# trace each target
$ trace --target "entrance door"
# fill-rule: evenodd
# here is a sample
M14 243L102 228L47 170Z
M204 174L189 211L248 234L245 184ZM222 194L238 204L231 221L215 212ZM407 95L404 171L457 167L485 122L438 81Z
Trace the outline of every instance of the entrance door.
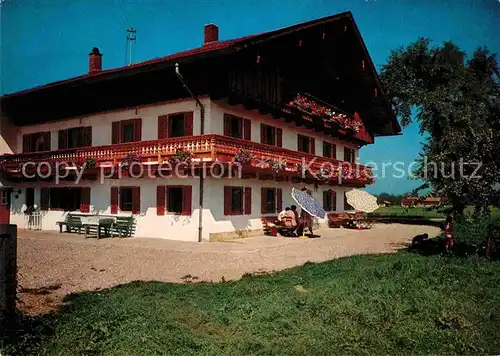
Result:
M10 222L10 192L12 191L4 189L0 189L0 223L4 223L9 224Z

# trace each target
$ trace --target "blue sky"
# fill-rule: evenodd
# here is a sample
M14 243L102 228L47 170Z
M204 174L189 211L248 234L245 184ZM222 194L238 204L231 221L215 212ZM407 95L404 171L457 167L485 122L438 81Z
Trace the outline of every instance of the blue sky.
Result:
M88 54L95 45L102 51L104 70L125 65L125 28L131 24L137 29L136 62L200 46L203 39L203 25L212 21L219 26L220 39L228 39L275 29L345 11L352 12L374 62L377 68L385 62L391 50L415 41L419 36L430 37L437 44L450 39L469 53L479 46L486 45L494 52L500 53L500 0L472 1L459 0L453 1L384 1L380 0L320 1L265 0L261 1L226 0L212 1L121 0L123 16L119 10L118 0L1 0L1 68L0 93L9 93L86 73L88 66ZM417 157L422 140L416 125L411 125L398 137L377 138L376 144L360 150L361 162L376 162L380 167L382 163L402 161L407 166ZM403 178L379 178L368 190L375 193L383 192L403 193L419 185L418 182Z

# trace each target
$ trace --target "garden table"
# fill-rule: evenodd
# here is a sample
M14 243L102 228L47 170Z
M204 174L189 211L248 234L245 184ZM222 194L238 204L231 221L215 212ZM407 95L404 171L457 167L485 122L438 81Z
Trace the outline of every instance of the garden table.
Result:
M101 227L104 227L105 231L105 235L107 234L107 230L113 231L113 226L116 221L116 217L110 217L90 216L86 216L81 218L83 226L85 230L85 237L86 239L91 227L97 227L97 239L101 238Z

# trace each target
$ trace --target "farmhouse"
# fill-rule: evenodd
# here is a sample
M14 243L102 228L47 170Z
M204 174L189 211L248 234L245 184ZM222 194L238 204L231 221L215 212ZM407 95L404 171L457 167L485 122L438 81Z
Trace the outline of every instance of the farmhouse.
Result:
M205 25L203 43L199 48L114 69L104 69L106 54L95 48L90 51L88 72L77 77L6 95L1 98L0 149L1 180L0 197L0 221L24 226L31 211L40 210L42 229L54 230L70 211L81 214L134 217L136 225L133 235L193 241L208 240L219 234L246 235L261 232L261 217L275 215L283 208L294 203L290 195L292 187L307 187L327 211L343 211L346 206L345 192L355 187L362 187L373 182L371 170L357 163L359 148L374 143L375 137L399 134L400 128L381 87L373 64L352 15L348 12L261 34L230 40L219 41L219 28L213 24Z

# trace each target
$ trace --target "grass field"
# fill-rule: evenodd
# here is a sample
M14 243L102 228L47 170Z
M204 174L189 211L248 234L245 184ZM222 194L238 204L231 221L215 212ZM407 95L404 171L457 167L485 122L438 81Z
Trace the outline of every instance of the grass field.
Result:
M398 206L392 206L390 207L382 207L376 210L374 213L386 216L403 216L420 216L431 219L438 218L445 218L444 214L436 211L437 210L429 210L423 207L405 208ZM491 212L492 216L500 216L500 209L496 208L491 208ZM473 207L468 207L465 213L469 215L473 212Z
M68 305L52 318L53 333L42 340L40 354L59 355L101 354L106 355L150 355L157 354L180 355L311 355L344 354L366 355L379 354L427 354L500 353L500 287L500 263L473 258L466 259L434 256L427 257L406 252L391 255L369 255L349 257L320 264L309 264L272 275L248 276L239 281L222 283L176 284L137 282L102 291L70 296Z

